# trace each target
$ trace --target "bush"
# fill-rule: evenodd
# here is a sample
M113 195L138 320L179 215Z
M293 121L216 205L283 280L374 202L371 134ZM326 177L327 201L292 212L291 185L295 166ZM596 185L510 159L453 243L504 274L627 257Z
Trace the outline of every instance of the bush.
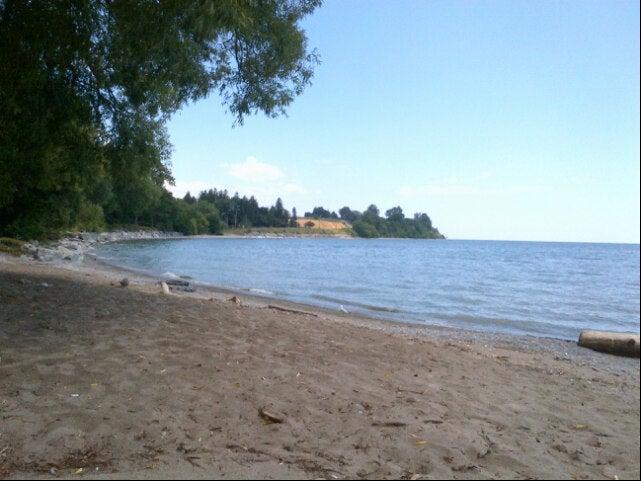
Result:
M357 236L366 238L370 238L379 237L379 234L377 230L373 225L363 221L358 220L353 223L352 227Z
M76 228L80 230L93 231L100 231L105 229L105 221L102 207L87 201L83 201L79 208L78 217L76 225Z
M218 235L222 233L223 228L219 211L213 203L203 200L196 202L195 206L198 213L206 219L207 225L205 229L206 233Z

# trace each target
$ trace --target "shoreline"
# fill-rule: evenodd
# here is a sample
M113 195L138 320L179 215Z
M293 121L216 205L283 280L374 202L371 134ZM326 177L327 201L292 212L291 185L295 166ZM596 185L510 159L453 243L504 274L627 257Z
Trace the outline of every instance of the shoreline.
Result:
M409 321L405 321L353 312L344 313L337 309L289 300L275 295L262 294L246 290L214 285L177 276L175 280L187 280L196 290L192 293L172 291L171 295L187 299L214 300L221 302L229 302L232 297L237 296L244 307L255 309L282 308L300 313L305 313L329 322L346 323L355 327L408 337L445 340L461 346L482 345L486 349L508 349L554 356L563 360L595 366L615 372L619 370L638 367L639 359L606 354L579 346L578 341L551 337L475 330ZM112 264L91 255L84 268L109 277L114 283L125 277L136 286L143 286L153 292L160 290L160 280L166 280L167 276Z
M506 332L449 326L428 320L407 318L400 313L396 317L394 311L390 311L383 307L377 309L357 308L348 312L341 311L340 307L323 304L310 299L304 300L296 300L288 299L285 294L281 295L248 288L238 288L210 283L186 276L192 285L202 290L209 290L234 295L257 298L257 300L287 303L295 307L321 311L327 314L359 318L367 322L376 322L391 323L400 327L407 327L433 334L437 331L442 331L444 336L459 332L465 334L470 338L502 339L516 343L529 340L533 343L556 342L577 344L579 333L574 337L555 337L550 335L521 332ZM106 259L100 259L94 255L93 261L100 264L104 267L132 275L138 275L158 282L166 278L166 273L154 272L118 264ZM193 238L212 239L236 238L263 239L267 237L227 236L204 236L179 237L178 239L188 240ZM181 277L182 272L171 272L170 274ZM290 238L292 237L272 237L276 239Z
M98 479L147 478L444 478L540 478L571 477L635 479L639 477L639 360L594 352L560 340L477 334L456 329L416 326L355 316L219 289L199 289L194 293L162 294L156 278L127 273L128 287L119 287L124 271L99 265L97 261L49 263L0 255L0 430L0 477L14 479L84 476ZM277 423L263 418L262 409L276 416ZM228 301L232 295L239 295L241 303Z
M171 294L191 299L226 301L232 296L237 296L245 306L263 310L274 303L289 309L307 312L333 322L346 322L361 328L377 330L381 332L438 339L444 339L464 345L481 343L488 348L499 347L551 354L569 360L611 367L616 370L620 364L619 357L593 351L579 346L578 340L532 335L483 331L389 318L383 313L379 316L358 312L344 313L338 309L309 303L293 301L275 295L263 294L246 289L219 286L189 278L188 282L196 288L195 293L177 292ZM217 239L232 238L255 238L247 235L217 236L213 235L186 236L172 232L146 231L116 231L102 234L84 233L64 238L53 244L54 250L71 242L80 243L84 256L80 259L58 259L42 263L53 268L104 276L114 283L125 277L133 284L154 292L160 289L160 280L166 280L167 276L111 263L92 252L97 244L154 240L187 240L195 238ZM30 261L23 256L21 260L41 264L39 260ZM329 236L312 236L317 237L333 237ZM272 237L276 239L286 237Z
M220 300L225 300L224 296L241 296L255 306L264 307L271 303L279 303L291 309L306 310L337 320L348 319L364 327L423 336L445 337L469 343L481 341L489 345L528 346L544 351L567 355L570 350L574 358L590 358L594 351L578 346L578 339L570 339L530 334L483 331L410 320L393 319L382 312L378 315L359 312L343 312L338 309L309 302L293 301L274 294L263 294L247 289L216 285L190 278L189 283L198 289L193 294L183 293L177 294L193 298L210 298L214 296ZM246 238L270 238L274 239L293 238L343 238L339 236L320 235L298 236L260 236L233 234L227 235L207 235L185 236L177 232L143 231L114 231L97 234L84 232L61 239L53 244L53 249L64 248L71 242L84 253L80 259L65 259L60 257L46 264L69 270L93 271L112 277L115 282L126 276L135 276L136 283L157 287L160 281L168 278L162 273L155 273L112 263L105 259L99 258L93 251L98 244L155 240L188 240L196 238L207 239ZM179 278L181 273L172 273ZM348 236L344 239L357 239Z

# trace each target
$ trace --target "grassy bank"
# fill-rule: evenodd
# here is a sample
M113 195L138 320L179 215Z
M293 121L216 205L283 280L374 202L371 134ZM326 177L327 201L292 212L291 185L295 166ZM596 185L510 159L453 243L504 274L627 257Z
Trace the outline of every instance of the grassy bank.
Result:
M0 237L0 252L8 254L14 256L18 256L22 254L22 247L24 243L23 241L17 239L4 237Z

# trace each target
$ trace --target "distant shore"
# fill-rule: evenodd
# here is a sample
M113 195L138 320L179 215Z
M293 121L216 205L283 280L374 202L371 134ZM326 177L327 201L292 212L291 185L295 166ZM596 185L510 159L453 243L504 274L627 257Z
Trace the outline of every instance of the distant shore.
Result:
M346 238L355 238L354 234L348 229L312 229L301 227L271 228L266 227L264 228L232 228L228 229L223 232L223 237L254 237L277 238L291 237L310 238L323 237Z
M46 262L0 255L0 392L4 393L1 406L0 477L34 476L165 477L355 478L511 477L524 478L578 477L631 479L639 477L639 361L596 353L564 341L477 333L375 320L262 297L197 285L196 293L163 294L155 278L100 265L88 256L82 261ZM273 414L281 423L266 418L261 409ZM123 277L128 277L128 287L119 287Z

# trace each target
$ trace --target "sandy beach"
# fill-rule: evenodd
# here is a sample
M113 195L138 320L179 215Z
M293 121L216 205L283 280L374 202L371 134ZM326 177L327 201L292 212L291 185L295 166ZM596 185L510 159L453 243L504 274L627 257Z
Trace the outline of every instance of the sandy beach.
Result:
M129 286L119 287L124 273L89 263L73 269L3 255L0 259L0 478L68 477L117 478L274 478L341 479L345 478L462 479L496 478L639 479L639 360L599 354L562 341L500 336L390 323L242 295L240 304L228 300L232 293L198 288L196 293L163 295L155 279L129 274ZM293 310L300 313L269 308L270 304Z

